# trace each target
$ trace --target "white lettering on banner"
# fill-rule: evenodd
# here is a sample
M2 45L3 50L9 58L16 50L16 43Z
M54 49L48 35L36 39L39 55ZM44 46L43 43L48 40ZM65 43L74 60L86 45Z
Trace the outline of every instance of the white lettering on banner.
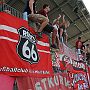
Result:
M62 76L59 75L60 83L60 84L64 85L64 81Z
M19 34L23 36L22 37L28 38L28 40L29 40L33 43L34 43L35 45L36 41L34 36L30 34L28 30L26 32L26 28L25 31L23 28L22 31L23 29L23 34ZM20 31L20 33L21 33L21 32Z
M78 90L83 90L83 85L82 84L78 84Z
M53 87L54 87L54 83L52 82L52 78L48 78L48 84L50 88Z
M84 90L85 89L89 88L88 87L88 83L83 83Z
M55 76L54 79L54 81L57 87L59 85L59 81L58 76Z
M84 83L82 84L78 84L78 90L87 90L88 88L88 83Z
M23 36L25 36L26 37L28 33L28 31L27 33L24 29L23 31Z
M43 90L41 86L40 87L40 82L37 82L35 85L35 89L38 90Z
M67 80L64 76L65 84L65 86L68 87L70 82L68 81Z
M72 66L73 65L75 67L80 68L85 70L85 65L83 63L79 63L79 62L73 60Z
M40 81L43 83L44 87L45 90L47 90L46 82L46 78L45 78Z
M36 70L37 71L25 68L18 68L14 67L12 68L4 66L5 67L0 67L0 72L17 72L28 73L37 74L35 73L40 74L50 74L50 72L48 71Z
M77 74L75 74L74 77L73 82L74 86L77 82L78 84L78 90L84 90L82 89L86 90L88 87L88 82L86 76L81 73ZM83 82L79 84L79 81L81 81Z
M87 82L87 80L85 76L86 75L84 75L80 73L79 74L75 74L74 77L73 81L75 81L72 83L75 83L81 80L84 80L82 81Z
M68 64L72 64L74 67L79 68L85 70L85 65L84 64L77 61L73 60L69 57L65 55L58 55L58 56L60 59L60 61L64 61Z
M49 90L49 88L54 88L61 85L65 86L69 88L71 88L70 85L70 81L68 81L66 77L60 75L56 75L56 76L48 78L45 78L41 80L35 84L35 90Z

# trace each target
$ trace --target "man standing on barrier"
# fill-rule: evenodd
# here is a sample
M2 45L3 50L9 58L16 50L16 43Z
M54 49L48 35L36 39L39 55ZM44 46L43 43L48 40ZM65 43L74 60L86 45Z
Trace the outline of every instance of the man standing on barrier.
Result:
M57 49L57 45L56 47L55 42L57 34L57 29L50 24L48 23L43 30L44 31L50 33L52 32L52 43L51 47ZM42 9L39 11L37 12L42 15L43 15L48 18L48 13L50 10L50 6L48 4L44 4Z

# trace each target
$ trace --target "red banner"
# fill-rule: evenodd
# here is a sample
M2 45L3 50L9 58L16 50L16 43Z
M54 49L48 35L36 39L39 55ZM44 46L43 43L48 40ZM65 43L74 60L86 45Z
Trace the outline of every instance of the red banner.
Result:
M80 73L70 73L69 71L69 76L71 80L73 88L73 90L89 90L89 81L88 81L86 72Z
M69 80L68 76L64 73L58 73L60 74L55 74L54 77L44 78L37 78L25 77L21 77L17 78L18 89L21 90L72 90L71 83Z
M87 74L89 85L89 89L90 87L90 66L88 66L88 70Z
M59 53L62 54L67 55L65 56L71 57L71 59L77 60L77 55L75 51L74 51L63 43L60 47L60 49Z
M49 40L47 35L43 34L43 38L38 38L37 40L34 32L34 30L30 27L28 26L28 22L24 20L20 19L6 13L4 13L0 12L0 59L0 73L6 74L10 76L24 76L26 75L38 77L44 77L51 76L53 73L52 66L51 57L50 53Z
M15 79L14 77L8 77L10 76L0 74L0 90L13 90L13 87Z
M88 72L89 74L88 70L89 72L88 67L83 61L77 61L75 57L72 56L72 54L68 55L69 54L64 53L65 51L66 52L64 48L64 52L62 53L61 55L60 52L55 52L56 61L57 62L53 64L54 68L57 67L61 68L59 69L62 73L62 71L67 72L66 74L68 75L69 79L71 82L71 84L73 88L73 90L88 90L89 88L89 79L90 75L89 77Z
M79 61L77 60L77 56L75 52L74 51L63 44L64 51L62 52L64 53L56 52L55 53L56 60L57 61L53 62L53 66L58 67L60 67L61 70L65 70L66 69L73 72L80 72L81 70L81 72L86 69L86 66L84 62L83 61Z

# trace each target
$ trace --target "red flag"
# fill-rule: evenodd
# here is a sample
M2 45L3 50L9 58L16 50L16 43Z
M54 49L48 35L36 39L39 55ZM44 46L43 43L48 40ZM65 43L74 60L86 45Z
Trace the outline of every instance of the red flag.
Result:
M30 90L28 89L33 90L73 90L71 86L71 83L68 77L65 73L58 73L60 74L55 74L54 77L44 78L38 78L24 77L18 77L17 79L18 89L21 90Z
M51 58L49 43L49 39L47 35L43 34L43 38L39 38L37 40L33 32L35 31L30 27L28 26L28 22L24 20L20 19L5 13L1 12L0 15L0 58L1 56L0 63L0 73L4 73L11 76L24 76L26 75L38 77L44 77L51 76L53 74Z
M10 76L0 74L0 90L13 90L13 87L15 79L14 77L8 77Z

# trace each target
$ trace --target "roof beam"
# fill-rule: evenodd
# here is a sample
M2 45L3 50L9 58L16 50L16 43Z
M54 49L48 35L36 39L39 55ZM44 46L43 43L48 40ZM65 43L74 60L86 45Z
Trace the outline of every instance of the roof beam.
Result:
M59 6L55 0L50 0L52 3L52 1L58 6Z
M72 23L71 24L74 24L76 27L80 32L81 34L82 31L81 30L75 22L73 23L73 21L69 16L64 10L62 10L65 15L70 19Z
M68 42L74 40L72 39L76 39L76 38L85 34L89 33L88 29L84 30L83 32L76 35L68 39Z
M25 0L20 0L24 3L27 1Z
M7 3L7 4L12 5L18 0L9 0Z
M53 14L62 7L64 6L72 0L68 0L66 1L65 1L58 5L59 6L55 8L49 12L49 16Z
M76 16L79 17L79 18L82 22L86 28L86 30L82 32L81 30L81 33L77 35L72 37L71 40L74 38L78 37L80 35L84 35L82 36L86 37L84 34L84 32L88 33L90 30L89 28L85 23L82 18L83 16L89 25L90 25L90 24L86 17L82 11L82 10L79 9L79 12L81 12L82 16L80 16L79 13L76 13ZM69 3L68 3L71 8L73 8ZM79 8L80 8L80 7L79 6ZM70 39L69 40L70 42Z
M74 12L78 18L75 20L73 21L78 21L76 20L80 19L86 28L89 29L87 25L85 23L82 18L83 18L83 15L81 16L77 13ZM73 8L69 3L67 4L72 8Z

